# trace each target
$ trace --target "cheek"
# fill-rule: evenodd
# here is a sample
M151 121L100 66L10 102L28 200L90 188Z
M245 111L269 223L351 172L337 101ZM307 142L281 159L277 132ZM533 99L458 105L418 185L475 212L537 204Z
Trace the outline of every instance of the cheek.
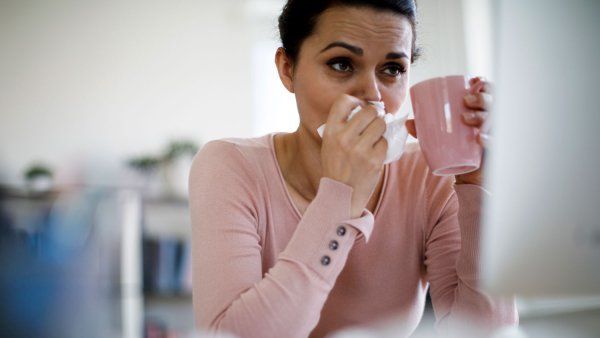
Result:
M296 77L294 85L296 98L298 106L301 122L312 124L321 124L328 118L329 111L335 100L342 93L338 87L331 81L327 80L322 73L314 72L312 76L306 74L306 72Z
M403 80L395 85L389 92L383 95L384 101L386 106L386 110L393 113L398 112L405 102L407 98L408 94L408 76L405 76Z

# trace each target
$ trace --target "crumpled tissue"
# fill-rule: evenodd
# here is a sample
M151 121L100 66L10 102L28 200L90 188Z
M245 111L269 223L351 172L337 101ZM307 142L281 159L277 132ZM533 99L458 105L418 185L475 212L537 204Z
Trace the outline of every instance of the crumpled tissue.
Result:
M380 101L369 101L368 104L375 106L380 117L383 117L386 124L386 130L382 136L387 140L388 147L384 164L390 163L399 160L403 153L408 136L408 132L405 125L408 115L398 115L390 113L386 113L384 102ZM358 106L353 109L348 118L348 121L363 108ZM318 134L322 137L326 125L324 124L317 129Z

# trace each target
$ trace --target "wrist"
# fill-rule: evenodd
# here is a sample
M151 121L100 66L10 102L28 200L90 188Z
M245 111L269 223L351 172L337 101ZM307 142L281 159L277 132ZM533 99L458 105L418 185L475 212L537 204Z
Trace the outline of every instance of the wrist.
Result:
M455 176L455 180L454 185L465 185L467 184L472 185L476 185L482 187L483 187L483 178L479 175L473 175L466 174L462 175L459 175Z

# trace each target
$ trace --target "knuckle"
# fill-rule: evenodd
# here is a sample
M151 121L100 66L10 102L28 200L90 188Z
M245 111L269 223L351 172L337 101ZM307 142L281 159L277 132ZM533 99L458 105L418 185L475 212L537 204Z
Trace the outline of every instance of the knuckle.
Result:
M373 119L376 115L369 106L362 106L360 110L357 115L358 115L363 119L368 120Z
M352 149L352 145L350 139L346 134L342 133L343 134L338 134L337 141L342 150L346 151L350 151Z
M364 110L368 117L372 119L377 117L378 115L378 114L374 107L370 106L369 106L364 109Z
M485 100L482 95L481 93L477 93L473 95L474 99L470 104L471 108L476 109L483 109L485 106Z

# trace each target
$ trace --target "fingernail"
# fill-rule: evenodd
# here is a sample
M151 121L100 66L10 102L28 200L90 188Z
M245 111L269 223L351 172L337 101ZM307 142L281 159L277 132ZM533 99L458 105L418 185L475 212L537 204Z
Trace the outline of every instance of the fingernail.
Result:
M472 104L476 103L477 99L475 95L469 94L465 96L465 101L470 104Z
M466 112L462 114L467 121L471 121L475 119L477 115L476 113L470 112Z

